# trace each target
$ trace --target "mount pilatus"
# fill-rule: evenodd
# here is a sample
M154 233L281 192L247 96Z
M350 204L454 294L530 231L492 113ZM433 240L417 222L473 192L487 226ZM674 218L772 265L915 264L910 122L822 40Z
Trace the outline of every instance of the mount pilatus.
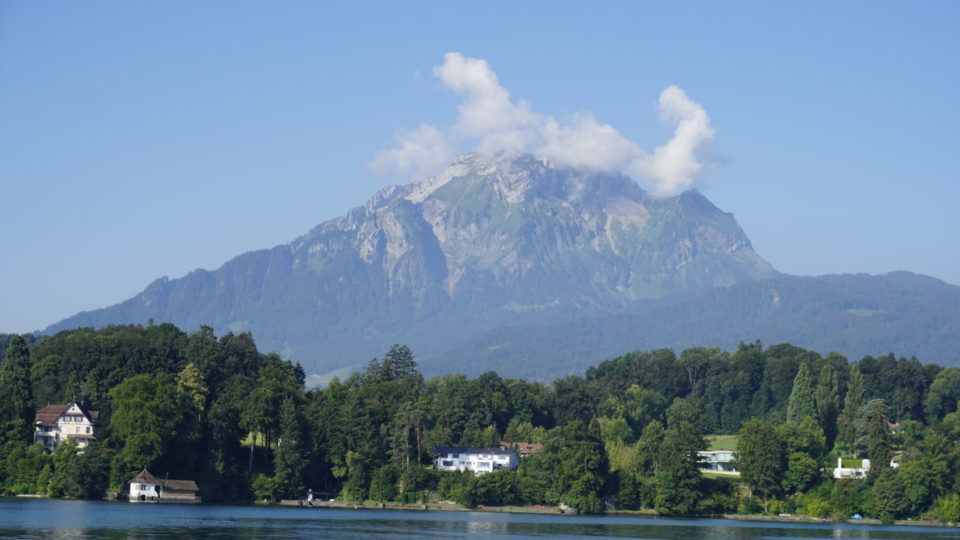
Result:
M313 368L322 370L364 362L396 341L408 343L422 356L504 324L545 323L619 311L639 300L694 293L744 280L771 277L776 272L753 251L749 241L732 216L722 212L695 190L670 198L655 199L626 176L584 173L574 169L553 167L531 156L493 159L464 154L439 175L404 186L393 186L380 190L366 204L321 225L287 245L241 255L214 271L197 270L178 280L158 279L139 295L114 307L79 314L56 325L53 329L132 322L169 321L189 329L205 323L221 331L251 330L259 343L287 354Z
M215 271L197 270L179 279L160 278L135 297L109 308L81 313L48 328L48 332L81 326L168 321L188 330L206 324L220 331L251 331L261 348L276 350L315 373L362 365L394 343L406 343L436 372L456 370L480 372L495 368L505 375L533 374L511 362L538 364L541 376L576 359L543 357L531 341L527 351L514 351L507 365L485 366L484 358L499 347L495 336L504 329L559 328L568 339L573 328L593 328L579 322L631 316L693 300L703 294L743 282L784 278L757 254L732 215L722 212L695 190L660 199L647 193L628 177L557 167L529 155L489 158L467 153L440 174L408 185L383 188L365 204L285 245L241 255ZM597 348L604 353L625 341L623 353L643 343L644 330L655 331L655 324L644 319L645 328L626 329ZM739 339L752 340L765 335L747 335ZM728 345L705 341L694 345Z

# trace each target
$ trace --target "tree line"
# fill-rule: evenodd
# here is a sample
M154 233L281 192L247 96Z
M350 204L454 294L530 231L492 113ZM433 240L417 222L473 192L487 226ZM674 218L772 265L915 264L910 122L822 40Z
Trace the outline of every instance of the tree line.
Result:
M889 519L925 515L960 520L960 412L960 368L944 368L890 355L851 361L835 353L824 356L792 345L741 344L735 351L703 348L633 352L549 383L503 378L492 371L474 378L455 373L424 379L408 346L397 345L359 371L322 388L304 389L304 369L273 354L260 353L249 333L216 336L208 326L188 334L170 324L71 330L38 341L10 335L0 369L0 492L39 493L55 496L99 497L109 490L120 490L142 467L171 478L195 478L205 501L296 498L309 488L341 499L410 502L448 500L467 505L568 505L587 513L616 509L652 509L667 515L765 512L844 517L857 513ZM100 413L101 437L82 453L66 442L51 456L31 442L35 410L43 405L75 400ZM480 474L434 471L430 466L434 446L498 446L501 441L542 443L542 450L522 459L518 470ZM697 453L707 447L707 434L738 434L740 478L714 478L700 474ZM858 460L867 457L873 465L867 478L834 480L829 474L837 459Z

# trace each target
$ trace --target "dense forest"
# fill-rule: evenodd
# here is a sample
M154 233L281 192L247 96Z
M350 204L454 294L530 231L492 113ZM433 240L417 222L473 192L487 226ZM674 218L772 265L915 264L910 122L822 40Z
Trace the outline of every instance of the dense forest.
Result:
M855 513L886 519L930 516L949 521L960 521L960 368L944 368L890 355L850 361L836 353L825 356L790 345L742 344L730 353L713 348L633 352L548 384L503 378L492 371L473 378L454 373L424 380L408 347L397 345L343 381L335 379L324 388L304 389L304 369L275 355L259 352L250 334L216 336L209 326L188 334L169 324L70 330L37 341L25 336L0 336L6 345L0 367L0 493L92 498L120 489L143 467L159 475L197 480L204 501L297 498L308 488L345 500L414 502L445 500L467 505L569 505L585 513L650 508L662 514L783 513L821 517L848 517ZM100 413L100 439L82 452L66 441L51 455L32 441L35 410L43 405L74 400ZM543 449L521 460L520 468L476 476L468 472L439 472L430 467L434 446L497 446L501 441L542 443ZM706 435L737 434L739 478L701 475L696 452L707 448ZM872 466L865 480L835 479L829 474L839 459L871 459Z

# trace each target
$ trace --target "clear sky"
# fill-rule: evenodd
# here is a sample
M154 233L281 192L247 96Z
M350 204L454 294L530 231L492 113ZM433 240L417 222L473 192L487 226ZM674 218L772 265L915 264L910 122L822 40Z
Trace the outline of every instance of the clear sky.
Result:
M370 167L381 152L397 145L396 133L433 125L450 137L463 125L460 108L468 98L435 70L452 51L484 62L515 106L568 126L587 116L647 153L673 138L674 125L659 118L661 92L674 84L709 116L711 156L695 183L717 206L736 215L759 253L781 271L799 275L910 270L960 285L960 186L957 159L960 154L960 2L422 2L51 2L0 0L0 226L4 241L0 263L0 332L34 331L82 310L107 306L131 297L159 276L179 277L196 268L214 269L240 253L284 243L359 204L384 185L410 181L392 167ZM458 151L484 140L461 136Z

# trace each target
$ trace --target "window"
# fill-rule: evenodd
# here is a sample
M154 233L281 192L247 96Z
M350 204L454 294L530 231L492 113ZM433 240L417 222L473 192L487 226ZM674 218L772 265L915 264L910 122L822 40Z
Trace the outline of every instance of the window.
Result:
M441 462L443 467L449 467L453 466L453 461L451 460L444 460Z

